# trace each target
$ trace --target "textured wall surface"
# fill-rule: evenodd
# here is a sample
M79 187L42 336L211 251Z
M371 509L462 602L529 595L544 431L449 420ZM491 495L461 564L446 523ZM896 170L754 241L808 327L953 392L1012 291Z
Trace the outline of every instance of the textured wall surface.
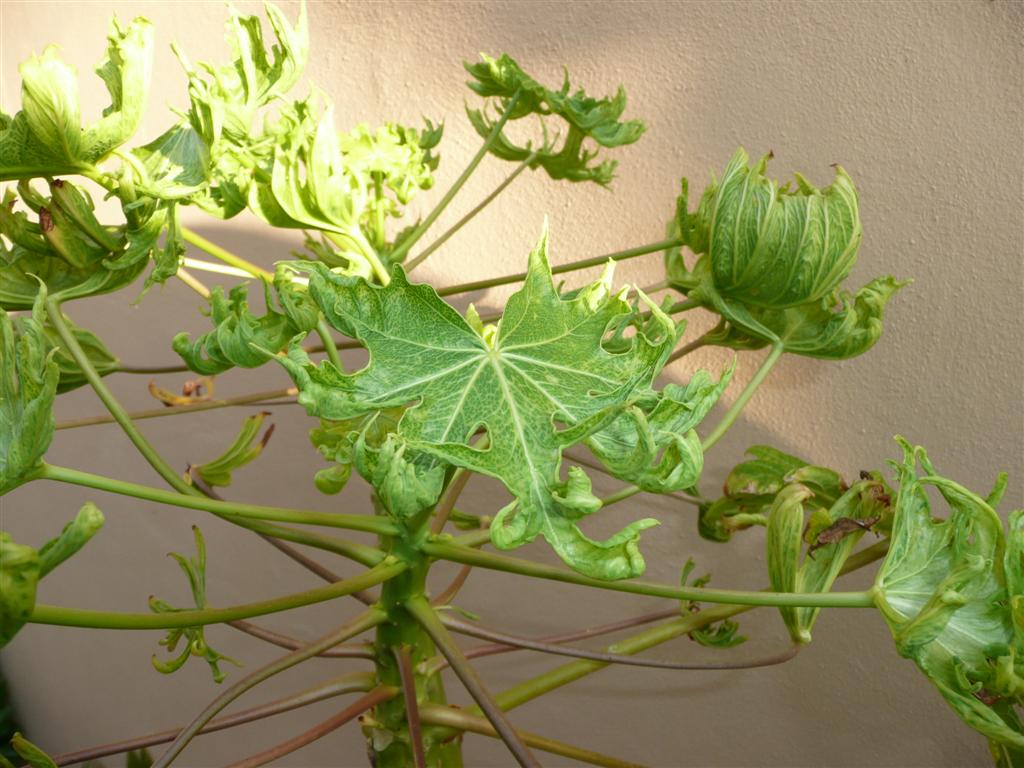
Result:
M784 179L797 170L824 185L837 161L853 175L861 195L864 241L850 285L887 272L917 280L892 301L882 342L864 357L836 364L786 357L708 460L705 487L714 489L749 444L769 442L854 475L895 455L894 432L927 446L939 470L984 493L999 469L1012 472L1006 507L1021 506L1024 472L1022 257L1024 250L1022 48L1024 4L974 0L965 2L311 3L312 56L308 76L335 100L340 128L362 121L442 119L447 123L437 190L423 198L430 206L475 150L478 141L463 116L463 59L507 50L542 81L559 83L562 64L594 94L627 86L630 115L646 119L650 131L639 143L615 154L622 162L613 191L563 185L529 173L422 267L422 276L439 285L520 270L546 214L551 220L553 261L566 261L660 239L683 174L698 188L743 144L754 156L773 149L772 174ZM812 645L789 665L746 672L661 673L648 670L607 670L513 714L522 727L657 766L714 765L946 766L983 764L984 740L961 725L910 662L899 659L881 619L871 611L835 611L822 615ZM41 586L40 600L61 605L145 610L148 594L185 602L184 581L165 553L191 548L190 522L201 520L208 539L211 599L221 606L313 586L308 575L257 540L199 515L38 483L2 499L2 527L24 542L40 541L57 531L86 495L107 512L107 530ZM198 659L172 677L161 677L148 664L159 634L29 627L0 656L32 738L57 752L175 725L199 710L218 691ZM224 60L222 3L214 2L5 2L0 3L0 102L9 113L19 106L17 63L54 41L80 70L87 116L98 115L104 93L91 70L103 51L108 17L144 14L155 21L158 49L151 105L141 139L150 140L172 119L164 104L185 104L184 81L167 43L177 39L194 60ZM475 572L458 602L493 625L539 634L650 610L655 603ZM665 523L642 541L652 578L673 581L687 556L715 573L715 586L756 587L765 582L761 534L754 532L718 547L698 538L691 509L643 496L609 510L600 530L651 513ZM171 363L171 333L205 329L195 294L172 282L132 307L133 291L76 304L72 314L133 365ZM304 436L311 422L295 407L274 409L278 430L262 460L239 475L232 497L325 509L366 509L365 493L350 487L338 500L319 496L309 480L322 464ZM58 433L49 460L140 482L158 482L117 429L103 426ZM219 765L294 734L331 713L331 704L194 742L182 765ZM144 430L176 466L215 453L241 414L220 412L145 422ZM265 265L299 242L243 218L223 223L191 218L197 230ZM350 727L280 762L293 766L365 765L358 731ZM734 654L754 657L783 647L785 633L776 614L760 610L740 622L752 641ZM517 653L480 664L494 690L554 665L547 659ZM331 604L263 622L303 638L324 632L348 605ZM488 159L438 226L440 232L501 180L510 167ZM349 664L326 659L281 677L244 705L285 694ZM277 652L220 627L209 631L212 643L255 667ZM222 376L217 392L228 394L286 385L281 371ZM668 377L685 381L695 367L722 368L730 357L724 350L702 350L669 368ZM467 742L467 766L504 766L510 762L495 743L474 737ZM643 284L660 279L660 259L653 255L622 266L618 278ZM131 407L149 407L145 376L109 380ZM88 391L61 398L59 418L99 413L102 407ZM474 480L463 504L474 512L491 509L504 492ZM713 655L685 639L653 652L661 658L709 658ZM742 356L737 376L749 378L759 361L757 354ZM492 291L472 298L483 306L499 305L507 293ZM543 546L533 544L527 555L551 559ZM178 387L184 376L166 375L158 383Z

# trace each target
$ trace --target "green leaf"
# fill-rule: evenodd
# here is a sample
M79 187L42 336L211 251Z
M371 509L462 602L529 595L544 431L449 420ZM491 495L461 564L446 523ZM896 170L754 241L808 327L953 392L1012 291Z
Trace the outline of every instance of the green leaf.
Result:
M766 542L767 562L770 583L774 591L791 593L799 591L799 569L804 519L803 501L813 495L808 488L796 482L784 487L777 495L767 514ZM795 642L802 643L810 642L810 634L800 627L795 608L780 608L783 619Z
M202 657L208 663L214 681L219 684L225 679L226 673L220 669L220 663L224 661L241 667L241 663L212 649L205 640L205 626L170 629L165 638L158 642L173 654L179 642L185 639L184 650L176 657L161 662L154 653L152 660L153 668L164 674L170 674L183 667L191 656ZM198 527L193 526L197 554L195 558L188 558L176 553L170 553L188 578L196 610L209 608L206 596L206 553L204 539ZM176 608L152 596L149 601L150 609L156 613L173 613L188 609Z
M52 359L57 365L59 373L59 380L56 391L58 394L72 390L87 383L84 373L75 361L60 336L47 317L43 328L49 348L53 351ZM119 361L96 335L78 326L65 316L64 319L76 340L83 350L94 368L100 376L105 376L118 370ZM26 316L15 316L14 321L15 336L19 337L26 332Z
M538 149L531 144L519 146L502 131L489 151L501 159L523 162L536 150L536 155L530 164L531 168L543 167L551 178L595 182L604 186L612 181L617 162L608 159L592 165L600 150L587 148L583 143L588 140L606 149L635 143L645 131L645 125L639 120L619 121L626 106L626 91L620 86L614 97L594 99L580 89L571 94L568 72L560 89L554 90L545 87L525 73L513 59L504 53L497 60L481 53L482 61L465 67L474 80L466 84L481 97L495 99L494 111L499 114L505 111L511 98L519 95L509 120L518 120L534 114L540 119L543 138ZM474 129L484 138L490 134L499 117L489 117L486 110L466 109ZM557 136L566 131L561 147L556 150ZM548 123L551 117L559 118L557 127L551 128Z
M50 444L54 429L53 403L59 378L59 370L43 329L46 288L39 287L32 315L20 320L21 333L16 337L13 324L8 313L0 309L0 421L4 426L0 433L0 496L30 479L41 466L42 458Z
M16 733L11 741L11 744L20 757L32 768L57 768L56 764L51 757L38 747L25 739L20 733Z
M735 366L730 366L716 383L705 371L698 371L685 387L669 383L661 392L650 391L609 425L586 440L588 447L616 478L635 484L647 492L664 493L686 489L696 484L703 469L703 454L699 437L694 429L718 400L730 379Z
M692 270L687 268L680 248L666 253L666 268L671 285L722 317L722 323L707 337L710 343L740 349L754 349L780 342L788 353L826 359L845 359L865 353L880 338L885 305L895 292L907 284L890 276L874 279L853 295L838 288L854 265L861 235L857 196L852 179L838 166L834 183L820 190L796 173L796 190L778 184L764 175L770 154L749 169L747 153L740 148L731 160L720 182L712 180L694 213L688 212L688 182L684 179L671 232L700 256Z
M876 604L888 623L900 654L914 661L964 722L996 743L1017 750L1024 749L1024 732L1010 705L1014 699L1004 700L998 689L1000 660L1015 641L1015 607L1021 595L1007 590L1020 588L1015 576L1008 580L1005 557L1009 551L1020 552L1019 529L1011 529L1013 542L1009 547L1000 518L983 499L958 484L937 475L922 448L915 449L900 438L904 459L894 466L899 479L890 549L875 581ZM951 510L947 519L935 519L924 486L935 486ZM927 475L918 476L918 462ZM1018 690L1015 703L1024 701Z
M62 302L81 297L101 294L119 289L135 280L145 266L149 251L134 252L137 232L126 227L113 230L98 223L92 215L91 204L79 189L67 181L53 183L54 195L49 198L43 197L26 184L19 186L20 200L38 213L38 221L31 221L25 212L14 210L19 196L8 188L0 205L0 233L12 243L10 247L0 237L0 307L7 309L28 309L34 304L42 280L50 294ZM100 243L120 244L115 251ZM154 240L160 234L158 229L153 235Z
M38 551L32 547L16 543L6 532L0 531L0 647L7 644L21 628L31 615L34 607L38 581L81 549L103 525L104 519L102 513L91 502L87 502L72 521L66 525L60 535L46 543Z
M262 412L246 417L240 431L232 445L219 457L207 463L190 466L190 473L195 472L206 485L213 487L230 485L233 471L237 470L254 460L259 456L273 433L274 425L269 426L262 438L257 440L262 423L270 412Z
M380 447L372 447L364 438L365 432L356 440L354 456L355 469L374 487L378 499L390 515L399 519L409 518L432 506L438 499L444 483L445 467L428 455L408 450L408 446L393 433L389 433Z
M104 517L100 510L91 502L86 502L73 520L66 525L58 537L48 542L39 549L39 578L43 578L55 568L79 551L100 529L104 523Z
M137 171L140 165L146 174L136 182L136 190L141 193L164 201L186 199L202 190L208 183L210 158L208 148L196 131L188 125L180 124L171 128L155 140L141 147L131 150L140 162L132 167Z
M597 578L614 579L638 575L644 568L636 543L639 532L655 521L640 520L603 543L586 538L576 525L581 510L564 506L552 493L558 484L562 450L609 424L634 397L647 390L674 344L675 328L662 314L662 338L655 341L639 335L629 351L611 355L600 344L610 324L629 309L624 292L610 296L611 265L601 279L568 301L560 298L551 279L546 232L531 256L525 286L509 300L496 334L486 339L427 285L412 285L398 266L388 287L377 287L309 262L310 294L335 328L363 342L370 354L370 365L355 374L343 374L327 363L317 368L296 344L280 360L300 388L299 400L311 415L340 420L416 402L402 417L397 434L411 447L455 465L497 478L511 491L516 500L499 512L491 528L492 541L503 550L526 544L541 533L569 566ZM486 450L472 446L479 429L490 439Z
M273 309L269 286L263 284L268 311L263 317L257 318L248 309L248 285L242 284L231 289L228 297L224 296L223 289L217 285L212 291L210 299L213 330L191 342L188 333L179 333L173 338L172 347L193 371L205 375L214 375L234 367L254 368L260 366L301 332L288 316Z
M31 615L35 604L36 589L40 574L39 554L35 549L29 546L16 543L6 532L0 531L0 647L6 645L23 626Z
M123 28L113 20L106 56L95 71L103 79L112 100L97 122L83 127L81 122L77 76L74 68L58 59L56 47L49 46L41 56L34 56L20 66L22 81L22 110L13 117L0 117L0 180L18 179L71 174L90 169L133 135L141 119L149 86L152 50L152 29L148 21L139 16Z
M336 463L331 468L318 472L315 479L316 487L325 494L336 494L343 489L351 475L355 462L356 443L361 442L365 448L379 449L395 430L404 410L400 407L376 411L349 419L334 421L323 419L319 428L311 430L310 439L326 460Z

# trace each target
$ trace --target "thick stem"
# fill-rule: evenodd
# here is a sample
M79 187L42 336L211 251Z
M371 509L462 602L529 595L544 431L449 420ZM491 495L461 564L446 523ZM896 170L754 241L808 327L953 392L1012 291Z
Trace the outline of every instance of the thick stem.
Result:
M422 551L432 557L521 575L610 590L680 600L753 606L873 608L874 598L872 592L818 593L792 593L677 587L639 580L606 581L590 578L575 572L523 559L476 550L450 543L433 541L422 544Z
M152 614L103 611L60 607L37 603L28 619L30 623L93 628L132 630L168 629L200 626L266 615L334 599L384 582L397 576L407 569L407 565L400 562L387 562L365 573L339 582L276 598L224 608L201 609Z
M784 352L784 346L780 343L773 346L770 352L763 361L760 367L736 400L710 434L704 440L701 447L705 453L720 440L738 417L756 390L769 374Z
M382 611L372 609L365 612L315 643L293 652L255 671L238 682L220 695L203 710L193 721L180 732L165 753L154 763L153 768L167 768L201 729L205 726L225 707L240 696L263 681L347 640L375 626L386 618Z
M298 391L295 387L252 393L234 397L200 402L195 404L156 408L126 413L133 421L199 412L226 407L252 405L268 400L296 396ZM113 423L117 420L112 415L102 415L56 422L55 430L69 429L102 424ZM160 372L165 370L180 371L189 370L186 368L169 367L165 369L128 369L122 368L118 371L127 373Z
M643 768L639 764L625 761L529 732L517 729L516 732L525 745L546 752L593 765L609 768ZM474 716L463 711L429 705L423 709L423 722L492 737L499 738L497 731L485 718Z
M487 196L429 246L406 264L406 271L410 272L427 258L500 195L538 156L539 152L531 152L512 173L508 176Z
M274 274L257 266L208 240L197 233L185 227L181 227L181 233L184 240L223 262L227 264L242 270L252 276L272 281Z
M197 493L169 466L137 428L121 405L106 386L65 322L58 303L51 297L46 303L47 311L52 323L71 355L94 390L131 441L146 460L168 484L180 494L193 495Z
M554 266L551 270L552 274L560 274L603 265L610 261L619 261L642 256L681 244L679 240L664 240L658 242L647 244L624 250ZM459 284L437 289L438 296L447 296L482 290L488 288L513 283L522 282L526 277L526 272L467 283Z
M293 710L348 693L369 691L373 686L374 680L372 673L350 673L297 694L244 710L225 717L214 719L199 731L199 735L227 729ZM59 766L88 762L112 755L149 747L170 742L184 729L179 727L138 737L58 755L52 759Z
M45 464L38 477L133 497L158 503L209 512L229 520L244 519L265 520L331 527L382 534L393 534L396 530L395 526L384 518L368 515L361 515L272 507L235 502L220 501L199 495L185 495L68 468ZM361 550L367 555L380 551L352 542L353 551Z
M378 687L364 695L340 712L299 735L240 761L230 764L227 768L257 768L289 754L323 737L367 711L379 703L395 696L394 688Z
M454 640L447 631L428 602L421 597L408 602L406 608L431 637L467 690L522 768L539 768L539 764L526 746L521 740L500 706L496 704L476 671L463 655Z
M413 246L425 233L447 207L451 201L468 180L501 133L521 95L521 91L517 91L506 103L504 111L493 127L482 145L464 170L434 208L399 247L395 249L391 257L393 263L400 262Z

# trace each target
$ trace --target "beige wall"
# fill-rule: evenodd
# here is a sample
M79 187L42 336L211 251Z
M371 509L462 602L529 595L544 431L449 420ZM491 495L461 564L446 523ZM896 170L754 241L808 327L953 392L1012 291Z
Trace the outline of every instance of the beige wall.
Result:
M836 364L787 357L707 461L706 488L715 488L750 443L769 442L855 475L894 456L894 432L927 446L939 469L983 493L1001 468L1012 472L1006 508L1021 506L1024 470L1022 315L1022 3L974 2L312 3L312 79L336 100L340 125L424 116L447 121L438 189L452 181L477 144L464 118L461 60L506 50L544 81L558 82L562 63L594 93L626 84L632 114L648 121L649 135L625 151L613 193L527 177L426 264L421 274L438 285L518 270L547 213L557 262L659 239L683 174L699 188L741 143L753 154L774 150L773 173L784 178L796 169L825 184L834 161L845 165L860 189L865 236L852 284L888 271L917 281L893 301L882 342L863 358ZM746 672L669 674L650 670L609 670L514 713L519 726L655 765L977 765L987 760L984 741L960 724L910 662L897 658L881 618L870 611L824 613L811 646L788 666ZM107 512L108 527L87 550L43 583L39 599L55 604L144 610L148 594L185 602L184 581L164 552L190 548L189 522L200 519L209 542L211 600L223 605L312 586L311 578L260 542L200 516L63 487L31 485L2 499L2 527L22 541L40 541L57 530L87 496ZM166 679L148 665L159 635L31 627L1 653L27 728L47 749L61 751L175 725L217 693L201 661ZM108 16L144 13L155 22L159 48L146 140L168 123L164 102L184 105L184 82L166 45L176 38L194 59L223 58L221 2L5 2L0 3L0 97L7 112L18 107L17 63L52 41L86 74L101 54ZM606 621L655 603L476 573L458 602L494 625L534 633ZM646 496L608 511L600 530L651 513L665 523L643 539L651 577L673 581L687 555L714 572L716 586L757 587L765 582L759 532L719 547L698 539L691 510ZM72 312L133 364L169 362L172 332L205 328L196 297L173 282L132 308L132 292L75 305ZM278 408L278 431L262 461L240 475L232 497L321 508L366 509L363 490L349 488L339 502L318 495L309 481L321 464L304 436L311 422L295 408ZM146 482L158 482L115 428L60 432L51 451L51 461ZM147 422L143 428L177 466L216 451L241 414L222 412ZM182 765L218 765L298 732L332 711L321 704L313 712L201 739L186 753ZM265 265L284 256L296 240L240 219L223 225L196 218L195 227ZM294 766L364 765L358 732L351 727L280 763ZM778 617L764 610L741 620L752 640L736 656L767 654L786 642ZM520 653L480 664L494 690L552 664ZM327 629L346 606L334 605L264 622L304 638ZM488 160L439 226L449 223L496 184L509 167ZM226 629L212 629L210 642L255 667L276 653ZM290 691L350 664L324 661L285 676L246 704ZM225 394L284 385L280 370L222 376L217 389ZM696 366L722 368L730 355L709 349L670 367L669 378L685 380ZM504 766L509 759L487 739L468 740L468 766ZM117 377L111 385L132 407L146 406L145 380ZM621 268L619 279L645 283L660 279L657 257ZM60 401L60 417L100 412L91 393L78 392ZM494 508L494 487L479 482L463 502L474 512ZM655 652L664 659L713 655L685 640ZM96 114L102 93L90 73L82 89ZM740 360L740 379L755 369L757 355ZM507 295L495 290L479 298L487 306ZM160 384L179 386L182 376L162 376Z

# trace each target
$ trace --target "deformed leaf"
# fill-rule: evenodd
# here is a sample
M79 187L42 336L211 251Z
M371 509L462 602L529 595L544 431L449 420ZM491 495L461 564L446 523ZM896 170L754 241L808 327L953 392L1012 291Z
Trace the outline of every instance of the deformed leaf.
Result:
M191 656L202 657L209 665L214 681L219 684L227 675L220 667L221 661L241 666L240 662L216 651L206 643L204 626L170 629L165 638L158 642L173 654L179 642L184 638L185 646L179 655L163 662L154 653L152 660L153 667L161 673L170 674L183 667ZM206 596L206 553L204 539L198 527L193 526L197 554L195 558L188 558L176 553L170 553L188 578L196 610L208 608ZM149 601L150 609L156 613L175 613L186 609L175 608L159 598L151 597Z
M48 542L39 549L39 578L43 578L55 568L79 551L100 529L104 523L104 517L100 510L91 502L86 502L73 520L66 525L58 537Z
M952 481L937 475L922 448L912 449L902 438L903 460L894 464L899 479L890 549L875 582L876 603L889 626L900 654L913 660L964 722L990 739L995 746L1017 751L1024 749L1024 732L1011 704L1024 702L1020 692L1000 691L1000 660L1019 639L1019 571L1010 577L1005 554L1012 551L1020 558L1019 528L1012 528L1009 546L999 516L982 498ZM948 518L935 519L924 486L933 485L951 508ZM927 474L918 475L918 462ZM1019 526L1019 516L1011 521Z
M311 430L310 439L327 461L334 462L333 466L317 473L315 482L318 489L325 494L335 494L341 491L347 483L354 467L356 444L361 441L365 449L379 449L391 433L395 431L404 410L403 408L385 409L349 419L336 421L322 420L319 428Z
M614 97L599 99L591 98L580 88L572 94L567 72L562 86L557 90L546 88L524 72L507 53L495 59L481 53L482 62L464 65L474 80L468 82L469 88L482 97L496 99L496 112L505 111L514 95L518 98L510 114L510 120L518 120L534 114L541 120L543 139L539 147L517 145L502 131L490 148L491 153L502 159L521 162L531 157L530 167L543 167L551 178L594 182L605 186L612 181L618 161L606 160L593 164L600 151L583 145L587 139L606 149L635 143L645 131L645 125L639 120L620 121L626 106L626 94L621 85ZM499 118L489 116L486 110L466 109L470 122L481 137L487 138ZM547 120L552 117L559 118L557 128L550 127ZM564 128L565 134L561 146L556 149L558 135Z
M53 435L54 425L53 405L60 374L43 327L45 321L43 303L46 297L45 287L38 286L38 294L30 317L20 318L20 332L17 337L9 314L0 308L0 423L4 424L0 432L0 496L30 479L40 466Z
M648 492L665 493L689 488L697 482L703 469L703 454L699 437L694 429L715 404L728 384L734 369L731 365L716 382L705 371L698 371L685 387L669 383L661 392L649 391L605 428L587 438L586 444L615 477L634 484Z
M393 433L388 434L383 443L376 447L369 444L363 432L355 444L354 461L355 468L374 488L378 499L390 515L399 519L409 518L431 507L437 500L443 487L445 471L444 465L427 455L412 451Z
M580 510L563 507L552 493L558 483L562 449L607 426L638 393L647 390L674 343L675 329L670 319L663 316L662 338L654 340L638 335L629 351L611 355L600 344L610 324L629 309L623 292L610 296L611 266L602 278L567 301L559 296L551 279L546 232L530 258L528 275L522 289L509 300L496 334L485 337L427 286L410 284L398 266L388 287L377 287L310 262L310 294L335 328L362 341L370 353L370 365L355 374L344 374L328 364L316 367L295 343L286 357L278 356L300 388L299 400L310 414L337 421L412 403L399 424L398 436L411 447L447 462L500 479L516 499L500 512L491 528L493 542L504 549L523 545L541 533L569 566L594 577L610 579L634 576L644 569L636 544L639 531L655 522L641 520L603 543L586 538L576 525ZM480 429L490 439L486 450L473 446L472 440Z
M84 373L75 361L61 338L47 317L43 329L48 343L53 351L52 359L57 365L59 372L59 382L56 390L58 394L72 390L87 383ZM78 326L65 316L64 320L74 337L85 353L93 367L100 376L105 376L118 370L119 361L95 334ZM17 316L14 320L15 335L19 336L25 333L25 316Z
M21 733L15 733L11 741L11 745L21 758L32 768L57 768L56 764L50 756L37 746L23 737Z
M262 438L258 438L260 429L269 412L262 412L246 417L239 433L231 445L222 455L211 461L203 464L190 466L189 472L197 474L207 486L213 487L230 485L233 472L248 464L259 456L273 433L274 425L269 425Z

